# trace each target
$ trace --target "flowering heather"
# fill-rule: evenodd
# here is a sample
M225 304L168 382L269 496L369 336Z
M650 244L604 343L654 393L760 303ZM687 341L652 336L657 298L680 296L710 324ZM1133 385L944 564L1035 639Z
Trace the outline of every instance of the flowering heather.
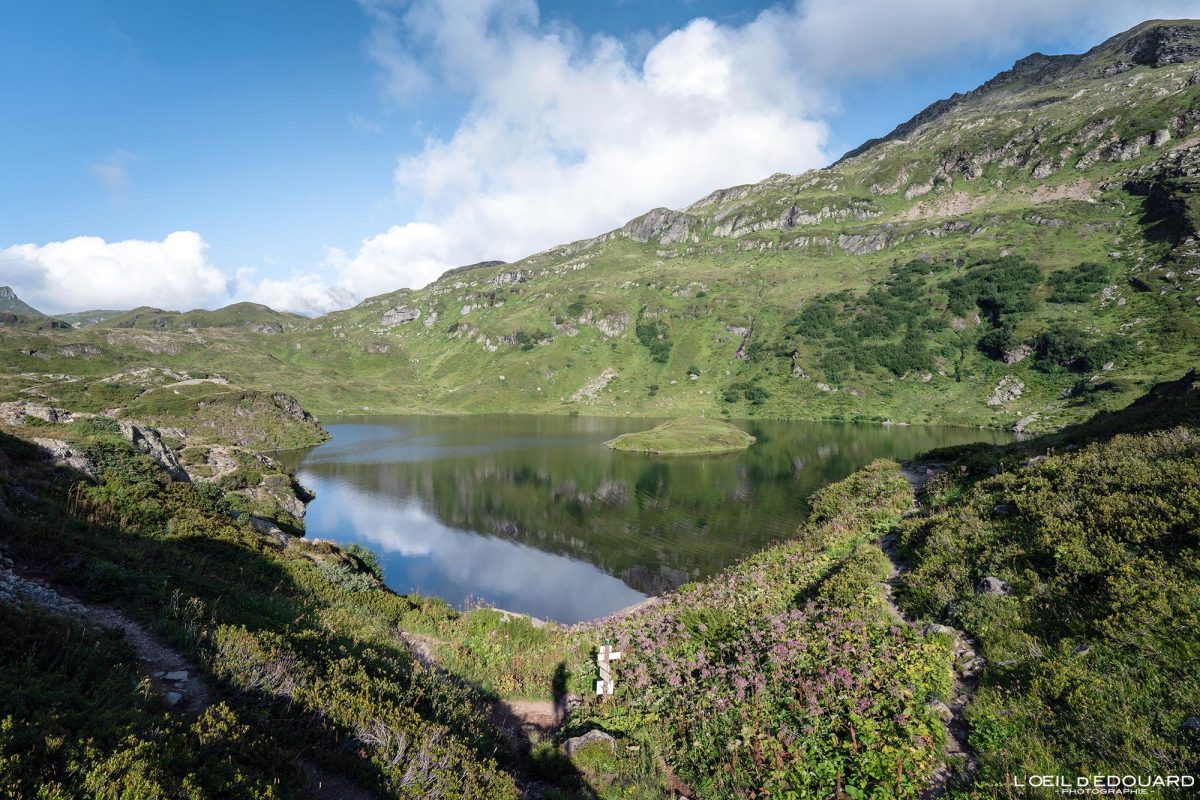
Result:
M675 772L704 797L766 796L827 797L842 791L886 792L893 796L916 796L936 764L942 728L923 707L929 699L945 694L949 659L943 646L888 618L880 608L878 575L846 568L877 529L895 522L912 501L909 487L892 462L880 462L814 496L811 520L793 541L768 550L704 583L689 585L639 613L602 622L594 633L609 638L625 653L617 702L598 707L598 723L644 730ZM830 594L862 599L840 606L821 599Z

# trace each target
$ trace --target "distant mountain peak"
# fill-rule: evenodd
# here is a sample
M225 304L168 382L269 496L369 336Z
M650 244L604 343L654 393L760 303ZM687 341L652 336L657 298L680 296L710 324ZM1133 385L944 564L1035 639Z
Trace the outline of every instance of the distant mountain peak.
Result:
M1127 55L1133 64L1155 67L1160 67L1200 59L1200 22L1193 20L1152 20L1141 24L1102 43L1087 53L1086 58L1101 53Z
M45 315L20 299L13 289L9 286L0 286L0 312L30 316L41 317Z

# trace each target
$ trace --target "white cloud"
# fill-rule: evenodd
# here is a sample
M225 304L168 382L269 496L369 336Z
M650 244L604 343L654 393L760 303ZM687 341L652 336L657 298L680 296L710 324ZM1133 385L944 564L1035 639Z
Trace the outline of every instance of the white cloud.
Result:
M119 199L124 197L128 190L128 172L122 164L107 162L101 162L90 165L89 169L93 174L108 191L111 199Z
M404 50L393 45L399 33L399 21L392 11L394 4L384 0L362 0L359 4L372 22L372 27L364 46L366 53L382 70L385 88L391 95L406 96L428 87L428 79L414 58Z
M720 186L761 179L776 171L798 171L824 163L826 130L791 77L776 68L786 45L763 23L733 28L700 18L660 40L640 63L633 63L619 41L603 37L586 40L572 31L540 27L536 4L476 0L450 3L430 0L414 3L403 15L377 2L367 8L376 25L368 48L402 98L413 87L437 79L472 96L471 110L449 138L429 140L420 153L400 159L396 172L397 192L422 201L418 219L365 240L355 254L332 250L328 262L339 284L359 296L427 283L448 267L494 258L513 260L545 247L601 233L654 206L682 206ZM417 66L409 41L424 41L432 54Z
M378 122L372 119L365 117L357 112L352 112L348 117L349 124L356 130L361 132L379 135L383 132L383 126Z
M358 299L345 290L337 287L331 287L325 277L317 273L306 273L294 275L287 279L264 278L256 281L255 270L246 268L237 271L233 294L241 299L263 304L277 310L290 311L311 316L319 315L333 309L352 307Z
M127 197L130 183L129 172L127 166L129 162L136 160L137 154L124 150L117 150L106 160L88 165L93 175L107 191L111 200L115 202L123 201Z
M23 300L48 313L97 308L129 308L142 305L187 309L222 301L228 297L226 276L207 260L208 245L196 232L178 231L168 235L161 242L136 240L108 242L99 237L85 236L44 244L20 244L0 249L0 282L10 282Z

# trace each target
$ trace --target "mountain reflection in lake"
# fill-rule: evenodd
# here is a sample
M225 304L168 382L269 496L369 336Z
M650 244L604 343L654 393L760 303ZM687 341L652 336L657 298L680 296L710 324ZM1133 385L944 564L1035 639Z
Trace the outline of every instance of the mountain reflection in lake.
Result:
M742 454L714 457L658 458L610 452L602 443L617 434L649 428L659 420L549 416L491 415L447 417L351 417L327 426L333 440L318 447L286 455L302 482L317 492L307 516L308 536L368 545L378 554L389 587L439 596L457 606L476 598L500 607L569 623L605 614L705 575L792 533L805 514L809 494L879 457L907 458L931 448L974 441L1004 441L1005 433L970 429L773 421L737 421L759 441Z

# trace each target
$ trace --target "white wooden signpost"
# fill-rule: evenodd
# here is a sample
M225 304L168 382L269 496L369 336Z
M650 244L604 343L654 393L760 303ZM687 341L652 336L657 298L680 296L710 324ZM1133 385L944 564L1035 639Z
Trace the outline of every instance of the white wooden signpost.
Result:
M600 696L613 694L614 688L614 683L610 665L610 661L619 660L622 654L607 644L598 648L596 659L599 670L600 679L596 681L596 694Z

